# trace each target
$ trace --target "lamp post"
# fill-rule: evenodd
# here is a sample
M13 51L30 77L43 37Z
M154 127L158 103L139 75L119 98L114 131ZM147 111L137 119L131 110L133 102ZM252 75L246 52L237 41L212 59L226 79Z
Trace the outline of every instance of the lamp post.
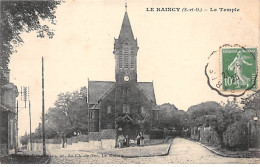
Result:
M16 125L16 139L15 150L15 154L17 154L18 150L18 130L19 132L18 125L18 111L19 113L18 104L18 99L16 103L17 107L16 105L17 113L16 117L17 115Z
M256 143L255 143L257 147L258 145L258 123L257 125L258 118L257 113L255 117L253 117L253 119L255 124L256 136L256 140L255 138Z
M248 133L248 151L250 147L250 123L248 121L247 126L248 131L247 129Z

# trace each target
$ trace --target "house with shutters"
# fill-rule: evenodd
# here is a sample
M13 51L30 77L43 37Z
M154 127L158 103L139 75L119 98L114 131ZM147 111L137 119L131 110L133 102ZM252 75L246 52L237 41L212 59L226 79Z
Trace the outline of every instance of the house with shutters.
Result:
M115 56L115 81L96 81L88 80L88 88L89 132L99 132L112 129L116 132L117 136L123 134L124 136L128 135L130 139L135 139L138 133L150 134L148 133L154 126L158 125L159 117L159 108L156 103L156 99L155 95L153 82L138 82L137 63L138 43L133 33L127 11L126 9L124 16L119 36L118 38L114 40L114 49L113 53Z

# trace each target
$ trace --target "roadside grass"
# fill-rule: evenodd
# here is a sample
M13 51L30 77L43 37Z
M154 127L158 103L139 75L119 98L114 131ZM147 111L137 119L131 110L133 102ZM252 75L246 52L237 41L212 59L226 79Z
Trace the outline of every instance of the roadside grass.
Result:
M50 158L50 156L34 155L26 155L22 154L24 155L19 154L15 155L17 154L12 154L8 155L1 157L0 162L2 164L44 164L49 162Z

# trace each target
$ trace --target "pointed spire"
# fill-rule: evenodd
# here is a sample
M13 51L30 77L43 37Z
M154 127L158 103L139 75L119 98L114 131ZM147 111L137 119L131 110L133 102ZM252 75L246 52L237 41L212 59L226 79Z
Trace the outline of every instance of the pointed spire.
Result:
M125 2L125 12L127 12L127 0Z
M127 37L131 40L135 38L134 37L131 26L129 18L127 12L127 3L125 3L125 13L123 21L120 32L119 37L119 39L125 39L123 38Z

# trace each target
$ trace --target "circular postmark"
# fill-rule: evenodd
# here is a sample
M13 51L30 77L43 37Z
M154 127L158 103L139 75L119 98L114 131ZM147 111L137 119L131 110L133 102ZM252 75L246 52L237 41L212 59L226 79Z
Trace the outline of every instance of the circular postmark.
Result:
M205 73L209 87L220 95L226 97L232 96L235 97L243 96L246 91L252 91L257 90L259 86L258 73L258 52L256 47L247 47L236 44L232 45L226 44L219 47L217 51L213 51L209 56L208 61L205 67Z

